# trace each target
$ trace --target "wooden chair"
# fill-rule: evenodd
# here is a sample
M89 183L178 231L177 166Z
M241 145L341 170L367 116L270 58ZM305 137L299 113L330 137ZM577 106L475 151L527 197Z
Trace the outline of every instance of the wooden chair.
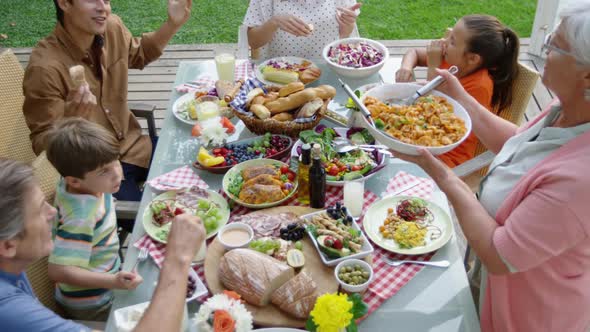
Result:
M512 88L513 98L512 104L508 107L500 111L497 115L517 125L521 124L523 118L533 91L540 75L537 71L532 69L525 65L519 63L519 71ZM487 173L487 168L495 156L492 152L488 151L483 144L479 143L476 149L476 157L452 169L454 173L460 177L475 191L477 191L482 177Z

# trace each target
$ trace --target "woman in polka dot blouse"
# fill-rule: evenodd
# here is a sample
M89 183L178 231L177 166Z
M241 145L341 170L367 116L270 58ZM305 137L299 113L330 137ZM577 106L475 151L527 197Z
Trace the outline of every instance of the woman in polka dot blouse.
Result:
M260 58L270 58L280 56L295 56L310 59L319 59L324 46L330 42L339 39L358 35L356 20L361 4L353 0L252 0L247 11L243 24L248 27L248 43L253 50L261 48Z

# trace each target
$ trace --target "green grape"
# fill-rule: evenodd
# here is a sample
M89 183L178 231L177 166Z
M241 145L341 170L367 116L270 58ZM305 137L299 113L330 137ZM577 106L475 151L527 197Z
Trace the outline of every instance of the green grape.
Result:
M198 202L198 209L204 210L208 210L210 206L210 202L206 200L202 199L201 198Z
M261 153L265 153L266 152L266 148L262 147L260 149Z
M218 209L216 208L211 208L206 214L207 217L212 217L213 215L213 217L218 213Z
M247 153L248 152L250 153L254 151L254 148L252 147L248 147L247 149Z
M265 148L266 146L267 148L270 147L270 142L267 140L265 140L263 144Z
M204 223L205 228L207 233L209 233L216 229L218 225L218 224L217 220L213 217L206 217Z
M196 215L200 218L202 219L205 218L206 214L205 211L198 210L200 211L197 211Z

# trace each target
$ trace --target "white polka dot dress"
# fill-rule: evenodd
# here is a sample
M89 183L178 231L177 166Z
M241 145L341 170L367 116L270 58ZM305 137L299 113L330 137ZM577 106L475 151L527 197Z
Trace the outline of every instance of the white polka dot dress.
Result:
M251 0L243 24L249 27L259 26L263 24L275 15L281 15L290 14L298 17L309 24L313 24L314 30L310 36L304 37L297 37L279 29L275 34L271 42L261 49L261 58L271 58L281 56L293 56L311 59L320 59L324 46L331 42L340 38L338 22L336 20L336 7L349 7L355 4L356 0Z

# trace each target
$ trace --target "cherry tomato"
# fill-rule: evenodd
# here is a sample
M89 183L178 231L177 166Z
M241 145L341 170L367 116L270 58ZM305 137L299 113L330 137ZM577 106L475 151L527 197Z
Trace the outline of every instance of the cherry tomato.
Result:
M290 172L290 170L288 166L286 165L282 165L284 166L281 166L280 170L281 174L286 174Z
M287 173L286 174L289 181L293 181L294 180L296 176L294 172L290 171Z
M182 209L177 207L178 208L175 208L174 213L175 217L177 215L183 214L185 212Z
M352 166L351 170L354 171L358 171L362 169L362 167L357 165L353 165L355 166Z
M329 168L328 173L329 175L334 176L339 175L337 174L341 171L340 170L337 165L333 165Z

